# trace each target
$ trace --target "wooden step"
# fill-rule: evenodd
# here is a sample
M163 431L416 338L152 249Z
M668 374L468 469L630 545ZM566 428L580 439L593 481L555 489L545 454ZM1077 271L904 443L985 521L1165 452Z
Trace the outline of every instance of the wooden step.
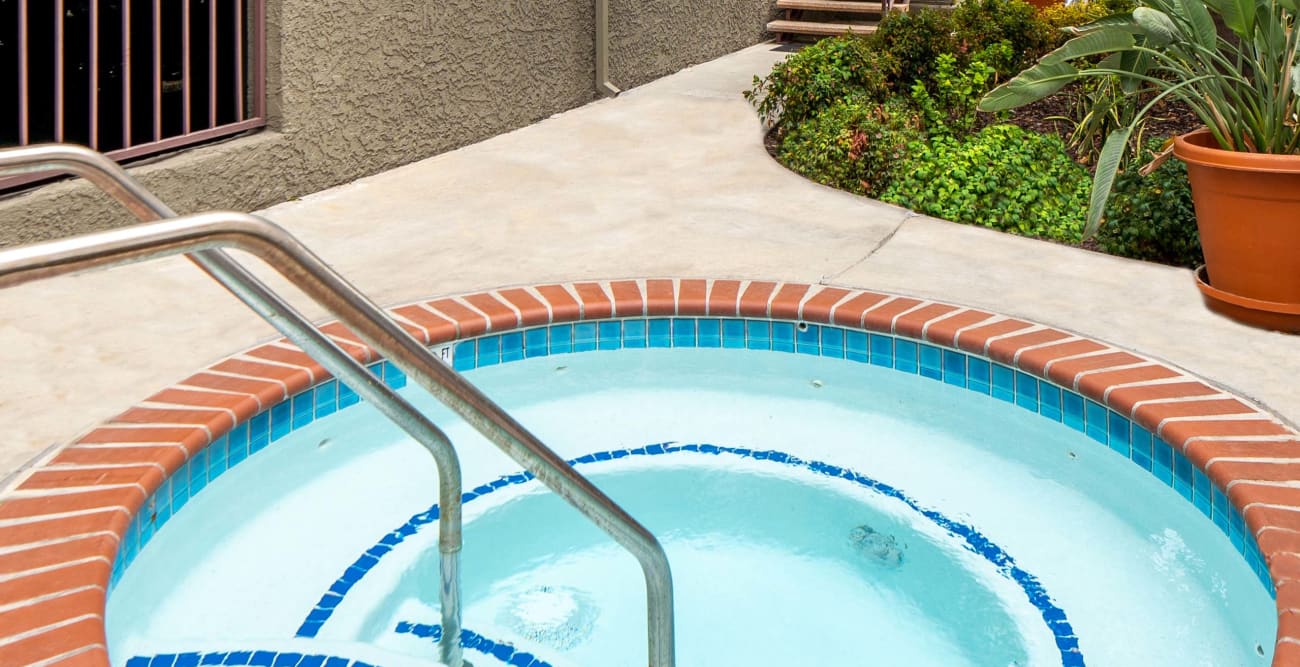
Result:
M775 20L767 23L767 30L772 33L785 34L798 34L832 36L842 35L847 33L858 34L871 34L877 30L877 25L873 23L817 22L790 20Z
M780 9L800 10L826 12L861 13L870 13L879 14L883 9L883 2L870 2L851 0L778 0L776 6Z

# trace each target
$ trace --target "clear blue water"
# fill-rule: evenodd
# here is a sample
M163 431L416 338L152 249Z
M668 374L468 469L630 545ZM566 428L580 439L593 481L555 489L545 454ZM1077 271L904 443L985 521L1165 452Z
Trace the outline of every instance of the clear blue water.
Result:
M686 452L589 464L581 469L660 535L669 551L678 585L679 649L683 665L893 664L923 665L1062 665L1053 630L1021 581L925 512L978 532L1043 589L1051 607L1065 614L1087 665L1267 665L1276 623L1273 602L1222 533L1179 496L1118 455L1066 428L1001 402L920 378L844 361L747 351L652 350L590 353L526 361L472 371L468 376L567 457L663 442L704 443L778 452L840 466L906 495L908 503L861 484L770 461ZM307 614L359 555L437 500L431 463L424 451L361 405L303 428L218 479L162 529L126 574L109 600L109 642L115 665L134 655L275 642L368 651L379 664L419 663L435 654L431 640L395 631L399 624L435 624L435 527L429 525L383 557L348 593L314 639L293 639ZM466 504L464 575L467 629L527 649L554 665L644 665L644 591L635 562L535 484L519 484ZM412 388L406 395L436 416L463 453L467 489L519 469ZM471 652L475 665L500 664Z
M851 486L757 462L719 461L715 457L681 454L671 463L594 476L597 483L659 535L668 550L678 591L679 655L682 665L754 665L827 664L861 652L874 664L932 666L1060 664L1051 633L1018 587L937 527L916 522L905 506ZM631 648L644 642L644 588L635 563L551 494L528 493L496 508L469 524L464 555L473 572L465 577L466 626L490 637L509 637L554 664L638 665L645 659ZM437 612L422 603L437 596L436 582L417 575L421 564L372 616L370 640L399 650L411 643L390 632L401 621L437 623ZM501 535L510 535L510 547L500 548Z

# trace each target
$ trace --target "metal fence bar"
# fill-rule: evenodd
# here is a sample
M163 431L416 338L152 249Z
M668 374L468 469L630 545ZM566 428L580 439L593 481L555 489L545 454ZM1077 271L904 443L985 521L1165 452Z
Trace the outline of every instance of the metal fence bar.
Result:
M191 0L180 0L182 20L182 132L187 135L191 130L192 106L192 92L191 57L192 35L193 29L191 11Z
M266 115L266 23L265 0L254 0L253 33L253 53L251 61L254 65L252 72L254 84L252 94L252 116L263 119Z
M234 4L234 24L236 28L234 73L235 77L234 89L238 100L236 118L241 122L245 117L245 109L243 101L245 81L244 72L244 52L245 48L242 28L244 24L243 3L239 0L232 0Z
M99 11L98 0L90 0L89 71L89 99L90 103L89 126L89 147L98 150L99 144L98 124L99 116L99 88L98 84L99 72Z
M130 21L131 11L131 0L122 0L122 21L121 25L122 39L122 48L121 52L122 64L122 130L123 146L132 146L132 130L131 77L132 73L131 62L132 58Z
M262 127L266 124L266 23L265 0L207 0L206 13L189 0L139 0L120 0L121 21L113 19L113 7L97 0L81 5L62 0L16 0L18 72L9 91L0 90L0 100L12 97L17 108L16 127L11 129L21 147L52 139L84 138L88 146L114 148L105 152L112 159L122 160L152 154ZM68 71L71 64L79 65L85 48L89 48L86 100L82 101L82 70ZM0 177L0 190L48 178L30 175L22 177ZM116 91L102 88L114 70L120 73L120 103L115 100ZM181 69L179 94L172 97L173 82L164 87L164 76L172 76ZM101 54L101 46L120 38L122 48ZM206 75L207 110L201 108L202 82ZM84 41L78 33L88 23L90 35ZM116 141L116 127L120 111L121 141ZM198 60L206 47L207 71ZM206 35L194 23L207 19ZM170 28L178 18L181 24L180 35ZM52 114L44 111L52 98ZM54 76L45 75L47 63ZM69 20L68 10L79 12Z
M156 142L162 140L162 37L161 16L162 4L161 0L153 0L152 7L152 72L153 132L152 141Z
M29 89L29 47L28 30L29 26L28 5L29 0L19 0L18 7L18 15L19 31L17 42L19 64L18 79L18 97L17 95L19 129L18 138L20 145L25 145L29 143L30 102Z
M55 95L54 116L54 129L55 141L62 142L64 138L64 88L65 48L64 21L65 15L64 0L55 0L53 5L55 24L55 62L54 91Z
M217 126L217 100L218 90L217 86L218 20L217 4L218 0L207 0L209 10L208 23L208 44L209 48L208 63L209 67L208 78L208 127L213 128Z

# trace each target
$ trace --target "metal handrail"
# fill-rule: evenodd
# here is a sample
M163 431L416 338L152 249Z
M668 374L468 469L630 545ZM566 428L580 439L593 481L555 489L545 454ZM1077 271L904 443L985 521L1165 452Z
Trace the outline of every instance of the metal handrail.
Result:
M197 251L187 257L273 326L431 452L439 479L440 616L444 632L439 644L440 660L450 667L462 667L459 555L462 547L462 482L458 456L445 434L299 313L225 252L217 249ZM143 222L176 217L176 213L127 174L119 165L101 153L79 146L54 144L0 151L0 175L19 173L53 173L81 175L119 202Z
M153 258L188 253L197 262L215 252L241 273L211 272L222 283L244 277L261 286L248 272L216 249L223 247L237 248L258 256L319 304L487 438L636 557L646 580L649 665L653 667L675 667L672 577L665 552L656 537L469 382L442 362L285 230L259 217L236 213L207 213L0 251L0 288L91 268L131 263ZM132 186L144 192L123 173L119 190L109 187L109 192L125 202ZM285 312L277 311L262 315L278 327ZM241 299L258 295L236 292ZM149 195L140 201L157 201Z

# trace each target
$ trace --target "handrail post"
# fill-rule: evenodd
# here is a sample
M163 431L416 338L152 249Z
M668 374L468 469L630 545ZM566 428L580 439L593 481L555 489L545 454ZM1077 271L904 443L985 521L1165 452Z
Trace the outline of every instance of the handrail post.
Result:
M232 247L257 255L420 385L631 553L640 563L646 583L649 667L675 667L675 651L672 579L666 553L655 536L467 380L440 360L288 232L267 220L247 214L218 212L188 216L0 251L0 288L92 268L130 263L184 253L297 343L346 383L357 382L355 390L429 449L439 466L440 544L444 567L440 589L443 601L444 633L439 649L448 665L461 666L458 566L455 561L460 548L460 470L454 450L441 431L378 380L219 248ZM163 216L172 212L103 156L79 147L45 146L0 151L0 172L24 170L14 165L32 163L32 154L44 152L43 163L25 171L62 169L85 175L143 218Z

